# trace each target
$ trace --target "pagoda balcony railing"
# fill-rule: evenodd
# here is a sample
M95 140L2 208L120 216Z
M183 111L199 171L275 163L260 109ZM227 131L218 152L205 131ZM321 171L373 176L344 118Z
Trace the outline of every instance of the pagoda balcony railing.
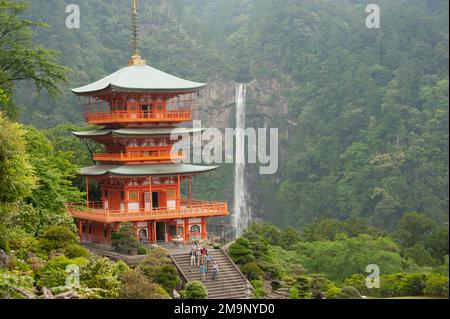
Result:
M111 210L102 208L102 203L76 204L67 204L68 210L73 218L82 219L107 223L120 222L154 221L161 220L185 218L214 217L221 216L225 216L229 215L227 202L217 202L195 201L182 200L180 208L168 209L170 208L160 208L132 210L125 209L117 210Z
M97 153L93 156L94 161L109 162L139 162L143 161L166 162L173 162L182 160L186 158L186 154L183 152L174 153L169 150L167 151L137 151L122 153Z
M118 111L98 112L94 112L86 113L85 116L86 122L90 124L101 124L124 123L141 123L164 122L179 122L192 121L192 109L181 109L179 110L167 111L163 112L131 111Z

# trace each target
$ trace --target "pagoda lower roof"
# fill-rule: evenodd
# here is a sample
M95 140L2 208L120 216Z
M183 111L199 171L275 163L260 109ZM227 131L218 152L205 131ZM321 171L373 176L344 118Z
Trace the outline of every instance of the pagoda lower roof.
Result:
M71 133L80 138L88 138L105 137L110 135L115 136L123 137L130 136L128 137L141 136L163 136L175 134L182 135L200 133L205 129L193 128L183 128L179 127L175 128L171 127L172 128L133 128L111 129L95 130L91 131L77 132L73 132Z
M122 176L151 176L182 175L187 174L191 175L210 172L218 168L218 166L199 166L187 164L151 164L149 165L97 165L89 167L85 167L80 170L78 174L85 176L103 176L107 175Z
M203 83L194 82L174 76L147 65L131 65L123 68L97 81L82 87L71 89L75 94L85 96L104 93L113 91L117 92L158 93L182 93L197 92L207 85Z

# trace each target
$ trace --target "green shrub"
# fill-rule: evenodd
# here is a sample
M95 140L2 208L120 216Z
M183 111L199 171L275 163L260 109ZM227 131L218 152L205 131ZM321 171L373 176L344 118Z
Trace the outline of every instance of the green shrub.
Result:
M120 276L121 283L120 294L120 299L170 299L170 295L160 286L152 282L144 275L136 271L132 270L124 273Z
M356 288L361 293L365 295L373 295L375 289L373 289L369 290L366 286L366 276L365 276L361 274L355 274L344 280L344 286L350 286Z
M261 279L264 274L264 273L257 264L256 262L251 262L244 265L240 268L243 274L250 280Z
M137 253L140 255L147 255L148 251L147 250L144 246L139 246L137 250Z
M62 226L50 226L44 233L39 242L40 247L45 251L49 252L62 250L69 246L69 245L76 244L78 240L75 234L71 230L66 227Z
M254 279L256 280L251 280L251 282L252 286L256 289L261 288L263 288L263 282L262 280Z
M291 287L289 291L290 293L290 299L300 299L300 297L299 290L295 287Z
M448 297L449 295L449 278L446 276L444 276L436 274L429 274L426 279L426 285L423 291L424 295L428 296L439 297Z
M166 292L170 294L177 286L180 282L180 281L176 267L172 265L163 265L153 276L154 282L162 286Z
M249 241L245 238L241 237L232 244L229 249L229 254L233 261L238 264L241 265L249 263L255 261L255 257L252 252Z
M263 299L266 295L266 291L262 288L258 288L254 290L253 295L253 299Z
M341 293L341 289L337 287L330 287L325 293L326 298L329 299L334 299Z
M350 286L346 286L341 289L341 291L334 297L337 299L361 299L362 297L360 293L356 288Z
M309 299L311 296L311 291L312 287L311 278L307 276L302 275L296 277L294 287L298 290L300 299Z
M9 269L12 270L16 270L25 273L30 271L31 269L31 268L27 263L22 260L21 260L14 257L10 259Z
M38 287L43 287L52 288L65 285L67 276L66 267L72 264L80 266L86 265L88 261L84 258L80 258L70 259L64 256L59 256L51 259L37 272L36 277Z
M180 281L176 267L174 266L166 249L162 248L154 248L149 251L147 258L141 262L138 266L138 270L145 275L152 281L160 285L170 294L176 287L180 282Z
M70 244L72 245L68 245L64 250L64 254L69 258L87 257L89 255L89 251L83 247L79 245L75 244Z
M8 242L10 249L14 251L15 256L21 259L26 259L29 252L37 252L38 244L37 240L32 236L23 230L19 228L14 228L11 232L9 238L9 242Z
M206 299L208 295L207 289L206 288L201 281L191 281L186 284L184 291L184 297L187 299Z
M131 254L138 253L138 250L141 245L135 238L134 227L131 223L122 223L120 229L116 232L112 232L111 237L111 244L114 249L120 253L126 253Z
M113 275L117 277L118 277L124 273L129 271L130 269L130 268L123 260L119 260L114 264L113 269Z
M87 288L97 288L104 289L100 296L103 298L118 298L120 293L120 282L115 263L107 258L98 256L91 254L88 258L88 263L84 265L81 269L81 275L80 277L82 285Z

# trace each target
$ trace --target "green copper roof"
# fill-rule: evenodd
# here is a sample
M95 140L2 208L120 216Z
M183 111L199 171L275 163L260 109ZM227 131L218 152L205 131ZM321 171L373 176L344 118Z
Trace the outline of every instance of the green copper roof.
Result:
M190 174L206 173L214 170L218 168L218 166L200 166L185 164L154 164L152 165L126 165L122 166L112 165L99 165L82 168L79 172L80 175L89 176L102 176L108 174L122 176L144 176L167 175Z
M195 128L185 128L177 127L178 128L171 127L173 128L139 128L113 129L99 130L79 132L71 132L76 136L80 138L92 138L110 135L111 134L115 136L156 136L176 134L182 135L200 133L205 129Z
M207 84L194 82L182 79L146 65L135 65L125 67L93 83L79 88L72 89L72 92L79 95L88 95L92 93L108 90L127 92L170 92L174 93L179 92L186 92L197 91L203 88Z

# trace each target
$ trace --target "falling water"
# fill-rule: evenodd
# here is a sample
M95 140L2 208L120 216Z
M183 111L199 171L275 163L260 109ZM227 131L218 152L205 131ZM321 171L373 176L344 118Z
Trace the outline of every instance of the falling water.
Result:
M236 230L236 236L238 237L242 235L249 224L250 218L250 213L247 204L245 181L245 134L244 136L246 113L245 107L246 99L246 84L236 84L236 145L235 168L234 195L234 207L232 219L232 223Z

